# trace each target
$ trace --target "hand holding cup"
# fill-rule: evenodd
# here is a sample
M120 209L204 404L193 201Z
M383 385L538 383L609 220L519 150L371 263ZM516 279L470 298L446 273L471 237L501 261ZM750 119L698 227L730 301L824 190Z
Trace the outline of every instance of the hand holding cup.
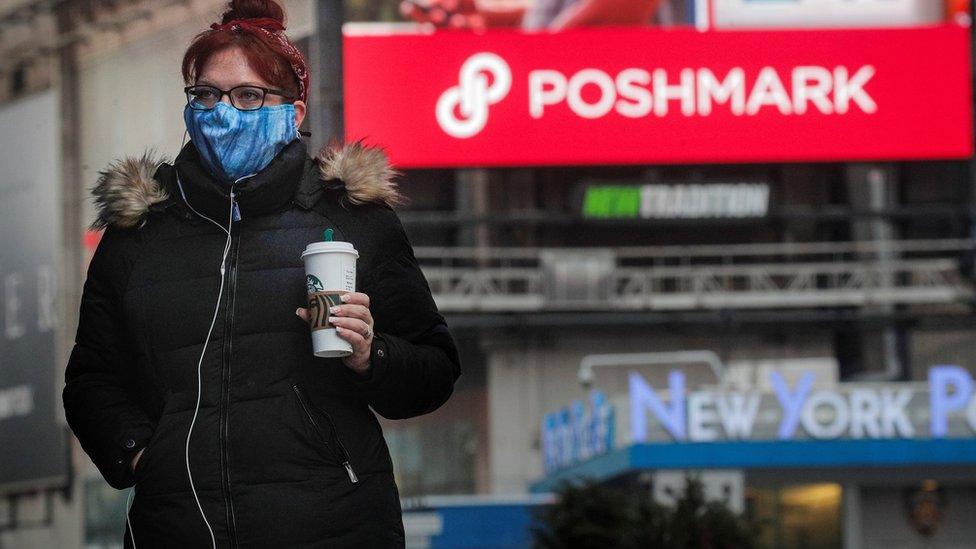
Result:
M370 300L367 294L359 292L348 292L340 296L341 305L330 306L328 322L335 326L337 335L351 344L354 353L341 358L344 364L358 374L365 375L369 371L371 348L373 338L373 319L369 310ZM310 310L306 308L298 307L295 314L307 322L311 321Z

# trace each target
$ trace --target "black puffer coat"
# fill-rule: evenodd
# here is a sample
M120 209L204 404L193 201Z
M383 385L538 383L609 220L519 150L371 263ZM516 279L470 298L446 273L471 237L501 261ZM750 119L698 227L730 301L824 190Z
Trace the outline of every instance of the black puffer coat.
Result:
M461 370L455 343L435 304L396 213L387 203L396 197L393 171L381 149L354 143L329 149L313 160L300 140L286 147L264 171L235 185L241 221L234 221L220 305L201 367L201 400L187 455L194 489L219 547L403 547L405 538L390 454L373 410L388 419L408 418L434 411L448 399ZM209 177L190 142L171 165L146 157L114 163L93 190L100 213L93 227L107 227L90 264L84 288L76 340L67 368L63 399L67 420L82 446L111 486L120 489L136 485L129 516L136 547L211 547L211 537L188 479L185 446L198 395L198 362L212 321L221 281L220 265L228 234L189 208L226 226L231 209L230 189ZM360 377L339 360L313 357L309 325L295 314L296 307L307 306L301 251L330 227L358 250L357 290L370 295L375 334L368 377ZM137 450L146 447L134 473L128 467Z

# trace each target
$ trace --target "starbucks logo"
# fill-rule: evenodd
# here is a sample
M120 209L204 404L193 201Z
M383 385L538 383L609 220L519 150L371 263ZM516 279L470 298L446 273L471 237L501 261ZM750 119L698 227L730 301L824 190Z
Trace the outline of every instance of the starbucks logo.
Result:
M310 294L321 291L324 291L324 286L320 280L315 276L311 274L307 274L306 279L307 293Z

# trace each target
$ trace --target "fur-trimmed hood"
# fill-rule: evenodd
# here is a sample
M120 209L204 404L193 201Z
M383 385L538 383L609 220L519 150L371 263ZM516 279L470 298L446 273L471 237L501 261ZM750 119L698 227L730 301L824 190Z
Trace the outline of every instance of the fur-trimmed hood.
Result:
M157 169L166 160L148 152L139 157L126 157L111 163L106 170L102 171L96 185L90 190L94 198L97 215L89 228L96 230L112 225L122 228L131 228L140 226L152 205L170 199L169 194L153 177ZM364 145L361 140L342 145L329 145L322 148L315 158L323 185L327 181L340 180L344 187L344 199L354 204L383 203L392 207L400 204L404 201L394 178L402 174L390 165L387 154L381 147Z

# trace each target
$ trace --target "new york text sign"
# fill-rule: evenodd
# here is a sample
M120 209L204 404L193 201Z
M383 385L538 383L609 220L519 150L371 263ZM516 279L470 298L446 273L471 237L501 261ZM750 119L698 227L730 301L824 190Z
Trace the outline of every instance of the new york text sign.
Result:
M771 440L816 439L971 438L976 435L976 379L964 368L952 365L932 366L928 372L928 384L903 382L873 383L843 383L835 389L814 389L815 372L807 370L793 386L776 370L768 372L772 395L751 391L686 391L684 374L680 369L669 372L667 401L637 372L629 373L630 442L646 442L664 434L677 441L708 442L720 440Z
M488 31L484 33L440 31L429 34L345 35L346 140L361 139L384 146L397 168L417 167L883 160L965 158L973 152L969 30L955 25L923 28L889 29L700 32L646 28L598 28L556 32Z

